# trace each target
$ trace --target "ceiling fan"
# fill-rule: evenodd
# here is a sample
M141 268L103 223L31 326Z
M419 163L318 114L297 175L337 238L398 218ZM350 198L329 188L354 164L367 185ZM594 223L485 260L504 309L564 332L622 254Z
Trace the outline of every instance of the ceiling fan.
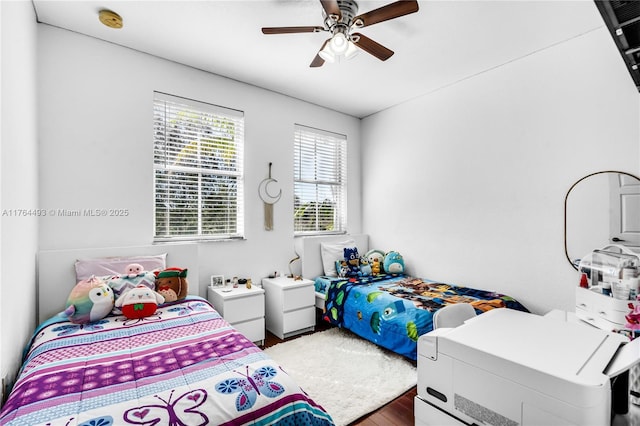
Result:
M359 48L383 61L390 59L394 52L362 34L354 31L354 30L409 14L417 12L419 8L417 1L397 1L357 16L358 6L355 0L319 0L323 8L324 26L262 27L263 34L284 34L318 32L329 32L332 36L325 41L320 50L311 63L309 67L321 67L325 62L333 62L338 58L342 56L349 58L355 55Z

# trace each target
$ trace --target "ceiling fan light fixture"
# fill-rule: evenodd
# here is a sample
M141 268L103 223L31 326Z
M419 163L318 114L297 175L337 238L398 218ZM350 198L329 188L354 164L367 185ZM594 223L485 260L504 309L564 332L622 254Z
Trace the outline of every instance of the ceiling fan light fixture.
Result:
M353 42L349 41L348 46L344 54L344 55L346 59L350 59L354 57L359 53L359 49L357 47Z
M329 63L333 63L336 61L336 57L332 51L330 47L330 43L327 43L325 47L317 53L324 61Z
M330 43L331 49L335 55L339 55L343 54L347 51L349 42L346 37L342 32L337 32L332 38Z

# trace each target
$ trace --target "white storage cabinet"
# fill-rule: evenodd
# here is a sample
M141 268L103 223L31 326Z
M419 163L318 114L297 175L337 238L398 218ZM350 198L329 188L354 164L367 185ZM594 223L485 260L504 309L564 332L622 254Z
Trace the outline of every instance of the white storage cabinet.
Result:
M266 315L266 329L281 339L285 339L291 336L314 330L315 326L315 293L313 281L306 279L296 279L285 277L278 277L274 278L263 278L262 283L265 293Z
M265 294L264 289L254 286L249 289L242 285L236 288L208 288L208 300L223 317L228 322L251 341L260 345L264 345L265 333Z

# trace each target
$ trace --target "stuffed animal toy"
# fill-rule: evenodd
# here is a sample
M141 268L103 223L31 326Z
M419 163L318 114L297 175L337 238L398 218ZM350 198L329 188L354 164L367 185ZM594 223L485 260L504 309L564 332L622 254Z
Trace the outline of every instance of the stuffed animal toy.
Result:
M385 256L383 264L383 268L386 273L395 274L402 274L404 271L404 261L402 256L398 252L394 251L389 251Z
M382 273L382 262L378 259L376 258L375 257L371 263L372 275L378 275Z
M371 264L373 269L374 262L376 259L379 263L380 269L379 268L378 272L373 272L375 276L376 275L385 272L382 270L382 266L384 261L385 254L382 250L373 249L368 251L364 256L368 259L370 266Z
M187 269L173 268L169 268L156 273L156 291L162 295L167 303L183 299L187 296L188 292Z
M640 305L636 307L633 303L629 303L628 306L631 310L625 317L626 321L625 328L636 331L640 330Z
M371 276L372 274L372 267L369 263L368 259L364 256L363 256L361 257L360 258L360 271L363 277L364 276Z
M72 323L79 324L84 324L100 320L107 316L111 311L114 305L114 295L112 289L101 279L93 276L85 280L78 282L71 292L67 300L64 313Z
M334 263L336 263L336 269L338 277L347 277L349 270L347 263L345 260L338 260Z
M115 302L115 306L121 309L124 316L130 319L137 319L147 317L155 313L158 305L164 303L165 300L163 296L143 285L140 285L124 292Z
M344 256L344 260L346 261L348 269L346 275L348 277L356 277L361 275L359 263L360 259L358 252L356 247L350 248L343 248Z
M125 276L131 278L138 277L136 276L140 275L144 272L144 268L142 265L133 263L135 264L129 264L125 269L124 277Z

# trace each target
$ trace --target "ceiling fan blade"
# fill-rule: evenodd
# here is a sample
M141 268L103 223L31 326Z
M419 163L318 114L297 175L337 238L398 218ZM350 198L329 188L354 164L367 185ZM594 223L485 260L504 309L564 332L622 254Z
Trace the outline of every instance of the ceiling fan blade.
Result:
M338 20L341 16L341 13L337 0L320 0L321 3L328 17L329 16L335 16Z
M417 1L408 1L400 0L402 1L397 1L352 18L355 25L360 28L413 13L417 12L419 8Z
M324 28L319 26L294 26L290 27L262 27L262 34L281 34L302 33L317 32L324 31Z
M394 53L394 52L369 38L359 33L354 33L354 42L358 47L381 60L384 61L390 58Z
M310 65L310 67L321 67L324 63L325 61L318 53L313 60ZM321 51L322 51L330 40L331 39L327 39L323 44L320 50Z
M310 67L321 67L324 63L325 62L317 53L315 57L313 60L310 65Z

